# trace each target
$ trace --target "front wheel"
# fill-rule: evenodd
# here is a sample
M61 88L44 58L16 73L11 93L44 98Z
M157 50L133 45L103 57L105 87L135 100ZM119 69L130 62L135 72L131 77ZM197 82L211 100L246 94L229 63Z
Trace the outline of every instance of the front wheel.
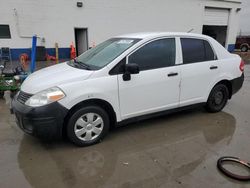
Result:
M67 128L67 135L70 140L75 144L79 146L87 146L95 144L101 141L109 130L109 123L110 125L109 117L105 110L104 110L98 106L87 106L78 110L70 117Z
M227 86L223 84L217 84L212 90L209 96L208 100L206 104L206 110L213 113L221 111L225 106L229 98L229 92Z

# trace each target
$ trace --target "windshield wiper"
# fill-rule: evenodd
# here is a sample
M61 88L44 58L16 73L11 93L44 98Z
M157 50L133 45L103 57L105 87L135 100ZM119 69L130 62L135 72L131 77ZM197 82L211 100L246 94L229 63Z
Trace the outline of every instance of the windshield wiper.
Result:
M79 65L80 67L86 69L87 70L91 70L90 66L87 64L80 61L78 61L75 59L73 59L75 64Z

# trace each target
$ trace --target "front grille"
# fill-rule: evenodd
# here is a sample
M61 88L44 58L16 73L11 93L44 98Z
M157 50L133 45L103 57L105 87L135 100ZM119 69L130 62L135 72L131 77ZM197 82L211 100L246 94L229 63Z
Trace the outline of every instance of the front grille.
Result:
M21 91L20 92L17 98L17 99L20 103L24 104L32 95Z

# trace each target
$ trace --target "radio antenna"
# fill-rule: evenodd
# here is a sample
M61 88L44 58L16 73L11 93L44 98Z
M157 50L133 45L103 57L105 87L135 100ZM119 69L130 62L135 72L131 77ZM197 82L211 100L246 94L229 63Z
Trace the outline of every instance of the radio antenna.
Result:
M191 28L193 29L191 29L186 33L189 33L193 31L195 29Z

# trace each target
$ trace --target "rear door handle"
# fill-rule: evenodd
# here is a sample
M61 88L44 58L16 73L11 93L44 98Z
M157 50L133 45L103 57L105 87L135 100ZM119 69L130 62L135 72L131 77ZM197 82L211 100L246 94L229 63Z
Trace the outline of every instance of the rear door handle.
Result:
M210 68L211 70L216 69L218 69L218 66L211 66Z
M169 73L168 76L169 77L177 76L179 74L177 73L176 73L172 72L174 73Z

